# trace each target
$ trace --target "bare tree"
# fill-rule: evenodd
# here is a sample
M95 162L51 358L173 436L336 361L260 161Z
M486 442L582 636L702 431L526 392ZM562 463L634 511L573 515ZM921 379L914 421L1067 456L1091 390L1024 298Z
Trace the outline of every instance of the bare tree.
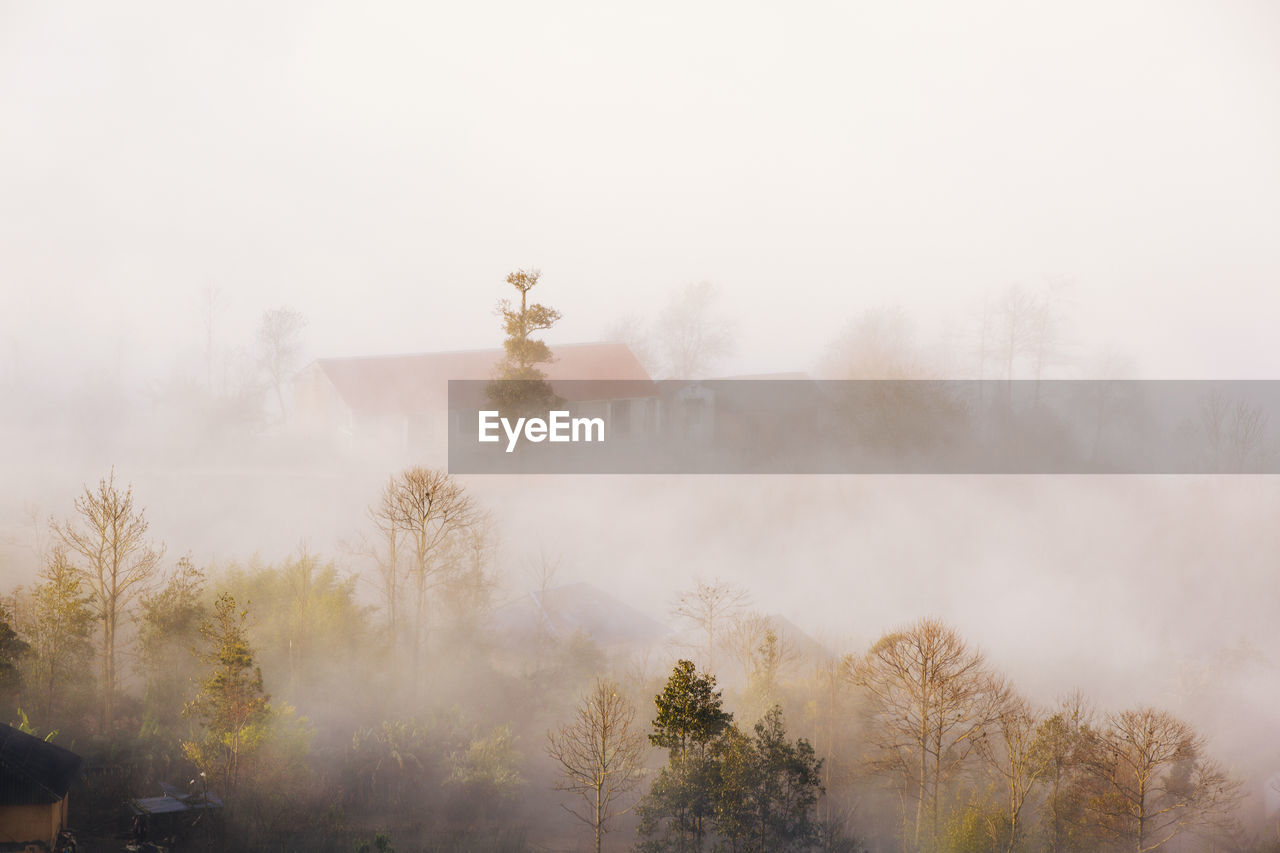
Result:
M529 567L537 591L531 594L535 597L535 659L540 666L543 652L550 637L550 625L546 607L548 593L553 587L563 564L563 556L549 551L545 545L540 545L537 558L530 560Z
M688 285L670 300L659 316L656 329L661 361L667 378L688 379L701 378L718 360L731 352L733 343L733 324L717 309L718 291L710 282L701 282Z
M749 595L745 588L717 579L709 583L701 580L696 581L694 588L681 594L673 609L673 614L690 622L705 635L704 654L704 671L714 674L715 654L718 632L725 631L730 620L742 611L749 603Z
M1033 379L1038 383L1050 368L1064 359L1066 343L1066 316L1064 305L1070 284L1067 279L1050 279L1045 285L1042 291L1032 298L1027 334L1026 347Z
M282 422L287 421L287 412L283 394L283 389L297 367L301 349L301 333L307 323L301 313L286 307L280 307L264 312L257 333L259 363L275 393Z
M867 693L867 734L871 768L894 779L904 799L904 819L907 799L915 799L915 814L910 831L917 850L926 834L935 849L939 838L939 804L943 784L955 776L965 764L978 739L995 718L999 690L981 653L971 648L953 629L934 619L927 619L881 637L860 660L850 660L849 678Z
M1014 378L1015 364L1019 356L1031 349L1038 308L1036 297L1020 285L1013 285L1002 294L995 307L995 330L994 337L995 351L1001 363L1005 379L1010 382Z
M555 789L579 794L586 806L563 808L593 829L596 853L599 853L610 819L627 811L618 809L620 799L637 788L643 777L645 737L634 725L636 709L621 693L618 684L612 681L597 680L594 688L581 700L573 720L554 732L548 732L548 754L559 766L562 777L556 784Z
M428 594L446 580L451 564L443 558L447 540L477 522L477 511L474 502L459 483L444 471L415 467L402 472L397 481L395 491L394 522L404 533L411 547L411 576L414 612L412 642L413 684L420 685L422 659L426 637Z
M661 368L651 335L644 320L637 313L627 312L617 317L605 330L602 340L625 344L649 375L656 376Z
M1205 757L1205 740L1187 724L1168 713L1152 708L1140 708L1109 716L1107 728L1099 733L1090 760L1090 770L1104 785L1104 794L1091 800L1097 826L1132 852L1143 853L1160 849L1178 835L1191 830L1228 829L1240 796L1240 786L1219 765Z
M389 640L393 650L399 648L400 627L399 622L399 603L404 559L403 548L405 533L399 522L399 487L393 475L379 494L376 502L367 509L367 516L374 530L373 538L362 535L356 551L372 559L377 569L379 589L383 602Z
M758 611L752 610L737 613L724 631L725 642L734 661L740 669L744 679L750 679L753 661L768 632L773 629L773 619L767 615Z
M75 517L61 523L52 523L53 533L75 561L77 571L83 578L101 619L102 701L101 722L104 731L109 731L114 723L114 701L119 679L117 664L117 632L120 620L139 595L145 591L158 570L164 547L155 547L147 537L149 525L143 509L135 509L131 485L122 491L115 485L113 468L108 477L101 480L96 490L85 487L84 494L75 501Z
M1214 390L1201 401L1199 416L1199 433L1205 445L1205 464L1210 471L1216 470L1231 473L1250 473L1262 470L1268 458L1266 443L1268 417L1261 407L1242 399L1229 400L1220 392Z
M977 739L978 752L1002 783L1005 792L1007 828L1006 851L1014 850L1022 830L1021 817L1031 792L1047 768L1047 758L1037 739L1043 718L1025 699L1006 688L996 687L997 700L994 722Z

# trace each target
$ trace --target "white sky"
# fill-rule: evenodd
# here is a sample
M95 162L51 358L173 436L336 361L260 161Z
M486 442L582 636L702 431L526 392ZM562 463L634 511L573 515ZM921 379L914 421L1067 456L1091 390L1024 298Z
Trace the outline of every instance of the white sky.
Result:
M809 368L844 321L868 306L899 303L928 330L968 318L985 291L1057 277L1074 279L1078 334L1089 347L1112 341L1135 353L1145 376L1280 377L1280 347L1274 346L1280 244L1280 6L1268 2L1002 3L536 3L64 4L0 2L0 342L29 366L71 370L109 358L152 373L200 346L200 289L214 283L224 292L220 333L228 344L246 338L262 309L286 302L307 315L313 356L494 346L501 336L491 311L510 269L535 265L545 272L540 297L566 315L550 341L594 339L626 307L652 313L675 287L705 278L723 287L739 324L739 352L725 372Z

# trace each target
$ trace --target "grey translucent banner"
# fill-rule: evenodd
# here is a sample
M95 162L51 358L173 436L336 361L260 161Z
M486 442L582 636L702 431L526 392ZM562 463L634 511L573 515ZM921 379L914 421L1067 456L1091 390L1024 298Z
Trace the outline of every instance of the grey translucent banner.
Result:
M615 381L560 381L552 384L555 400L526 385L467 380L449 382L449 470L461 474L902 474L1280 474L1275 427L1280 424L1280 381L1029 381L827 381L805 380Z

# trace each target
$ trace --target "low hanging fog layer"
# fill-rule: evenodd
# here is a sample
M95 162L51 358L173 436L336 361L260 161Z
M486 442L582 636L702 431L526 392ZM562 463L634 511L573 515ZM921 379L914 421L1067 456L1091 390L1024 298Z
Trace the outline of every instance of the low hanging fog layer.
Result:
M480 350L510 369L513 272L540 270L528 299L560 313L532 336L556 352L603 342L589 378L811 377L829 379L1270 379L1280 375L1274 284L1280 277L1280 10L1266 3L1078 4L1052 9L986 1L967 4L742 5L432 4L2 5L0 14L0 604L0 718L85 756L68 818L84 840L121 850L131 829L121 803L206 774L223 802L216 820L166 829L197 848L354 850L384 831L397 850L594 850L592 829L570 816L553 738L598 683L635 706L639 779L620 795L603 849L784 849L783 836L738 837L720 786L703 835L664 822L657 780L685 765L655 731L655 700L684 658L715 678L743 736L777 702L790 739L805 738L822 761L812 834L794 827L789 850L1131 850L1128 817L1102 820L1099 761L1130 709L1157 708L1193 728L1162 777L1167 805L1220 767L1231 781L1194 826L1152 817L1166 850L1277 850L1280 489L1270 476L445 476L440 445L416 440L411 416L332 416L309 396L319 360ZM875 758L879 724L873 650L935 622L943 624L1036 709L1041 726L1077 691L1095 711L1075 760L1079 813L1061 819L1044 773L1029 781L1025 814L1006 815L995 716L934 755L935 777ZM74 543L95 494L130 489L156 563L119 605L114 671L91 557ZM239 766L220 752L208 678L218 637L243 640L262 672L260 729ZM378 502L401 507L423 470L463 496L466 523L423 522L440 540L423 545L397 515L398 556L388 557ZM1252 453L1280 454L1280 424L1261 422L1249 438ZM390 378L360 389L383 401L402 387ZM709 747L725 780L733 739ZM690 602L724 602L717 623Z

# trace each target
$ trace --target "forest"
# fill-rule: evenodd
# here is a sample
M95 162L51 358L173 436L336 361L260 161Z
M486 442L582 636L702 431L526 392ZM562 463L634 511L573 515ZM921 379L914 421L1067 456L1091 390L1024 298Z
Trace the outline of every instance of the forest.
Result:
M395 473L367 505L359 577L333 558L304 550L276 563L254 558L201 567L151 538L143 499L113 470L68 501L65 511L31 531L42 563L38 582L7 593L1 630L5 712L23 729L82 753L87 765L71 801L82 843L118 844L128 831L124 801L156 792L161 781L215 794L225 807L175 831L184 849L305 850L551 850L555 849L1028 851L1275 850L1241 821L1242 782L1217 761L1197 728L1158 706L1103 709L1066 683L1056 705L1035 704L977 647L937 618L890 627L866 649L830 648L751 605L751 590L719 579L695 581L675 593L670 618L681 628L655 648L603 648L581 631L560 636L543 620L522 643L491 629L500 582L494 562L495 520L462 482L441 471L417 467ZM372 603L361 601L358 581L378 591Z

